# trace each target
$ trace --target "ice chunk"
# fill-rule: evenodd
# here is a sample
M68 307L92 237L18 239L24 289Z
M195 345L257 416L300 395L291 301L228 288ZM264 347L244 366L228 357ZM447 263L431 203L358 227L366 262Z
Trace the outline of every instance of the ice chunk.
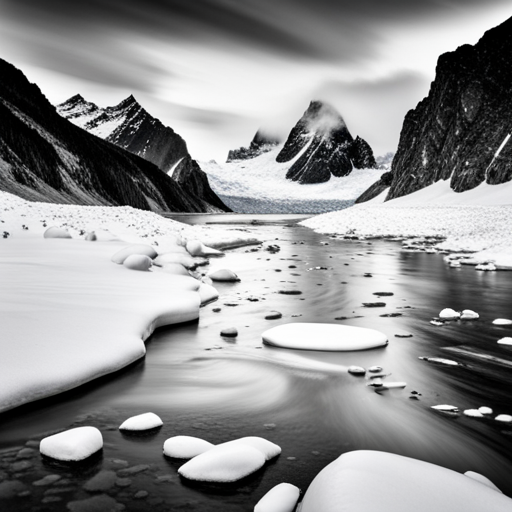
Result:
M72 238L70 234L67 229L59 227L53 226L52 226L45 231L43 235L44 238L51 238L70 239Z
M439 318L447 320L456 319L460 318L460 313L450 308L444 308L439 314Z
M500 493L502 493L502 492L493 482L483 475L479 473L471 471L466 471L464 475L487 486L492 489Z
M232 444L219 445L193 458L178 469L178 473L182 476L191 480L213 482L232 482L237 481L253 473L262 467L265 463L266 459L261 451L251 446L241 443L230 443Z
M112 256L111 261L118 264L122 264L128 256L133 255L143 255L147 256L153 260L157 255L155 249L149 245L143 244L133 244L119 250Z
M504 337L497 341L498 344L507 345L512 345L512 337Z
M344 454L326 467L315 477L306 492L302 504L301 512L338 512L348 507L354 511L372 511L383 510L397 512L427 512L448 510L452 512L479 512L483 511L506 512L512 510L512 499L464 475L437 465L398 455L374 451L352 451Z
M381 386L378 387L378 391L382 390L395 389L402 389L406 387L406 382L396 381L398 382L383 382Z
M493 263L489 262L488 263L484 263L476 265L475 269L477 270L484 271L495 271L498 269L497 268Z
M136 431L142 431L157 428L163 425L163 423L159 416L151 412L142 414L131 417L126 420L119 426L119 430Z
M103 439L101 433L97 428L90 426L84 426L71 429L42 439L40 446L40 450L41 454L61 461L80 461L89 457L98 451L103 448Z
M484 416L482 412L480 410L476 409L467 409L463 411L463 414L470 417L481 418L485 417Z
M344 351L363 350L386 346L388 342L386 335L379 331L366 328L333 324L309 323L288 323L274 327L264 332L262 337L265 344L291 349L329 351Z
M484 415L490 415L494 412L493 411L490 407L484 406L478 408L479 412Z
M299 498L300 492L299 488L289 483L280 483L267 492L258 502L254 508L254 512L292 512L295 510L295 506Z
M498 421L506 423L511 423L512 421L512 416L507 414L501 414L497 416L496 415L495 420Z
M440 404L442 405L431 406L431 408L442 412L458 412L459 410L459 408L455 406L444 404Z
M202 439L190 436L175 436L165 440L163 447L163 452L166 456L183 459L190 459L216 446L211 443Z
M228 269L219 269L219 270L208 272L207 276L214 281L223 281L230 282L241 281L235 273Z
M142 271L146 271L150 269L152 265L152 261L150 257L144 255L132 254L127 257L123 262L123 266L129 269L133 270Z

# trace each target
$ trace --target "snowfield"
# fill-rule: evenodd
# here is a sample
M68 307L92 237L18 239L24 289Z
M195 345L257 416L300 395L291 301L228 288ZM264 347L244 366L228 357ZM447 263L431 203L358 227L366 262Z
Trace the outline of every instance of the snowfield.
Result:
M291 166L307 149L307 145L293 160L283 163L276 162L275 158L284 145L280 144L270 151L248 160L241 160L219 164L214 161L200 163L201 168L207 173L211 188L230 208L239 213L321 213L346 208L353 204L354 200L371 185L378 180L385 170L371 169L354 169L349 176L339 178L333 177L326 183L303 185L285 178L286 172Z
M145 355L145 341L157 327L197 319L201 303L205 297L204 287L212 288L192 277L154 266L147 271L132 270L110 259L129 242L151 244L159 252L171 251L194 261L184 248L185 240L199 239L207 244L242 244L255 242L244 233L234 230L189 227L149 212L144 212L128 207L93 207L31 203L3 191L0 195L0 244L0 280L2 287L0 298L0 343L2 367L0 374L0 412L35 400L56 394L127 366ZM72 238L44 238L44 231L53 226L68 228ZM86 241L84 235L94 230L98 241Z
M369 237L407 238L412 237L439 237L443 240L433 246L435 250L462 253L456 257L460 262L474 265L492 262L499 269L512 269L512 182L499 185L488 185L484 183L472 190L461 193L452 192L447 181L440 181L432 185L410 195L384 202L387 190L371 201L357 205L342 211L324 214L305 220L301 224L323 233Z

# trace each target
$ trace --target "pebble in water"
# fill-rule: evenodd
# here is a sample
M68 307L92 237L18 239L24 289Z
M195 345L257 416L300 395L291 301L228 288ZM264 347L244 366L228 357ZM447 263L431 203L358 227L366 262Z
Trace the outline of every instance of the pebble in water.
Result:
M237 337L238 335L238 330L234 327L228 327L230 328L226 328L221 331L220 334L223 337Z

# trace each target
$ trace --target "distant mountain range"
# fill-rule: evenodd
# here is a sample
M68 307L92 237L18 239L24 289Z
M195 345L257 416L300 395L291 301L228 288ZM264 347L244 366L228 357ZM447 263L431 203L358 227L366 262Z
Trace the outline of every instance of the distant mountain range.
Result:
M30 200L60 203L91 205L129 205L140 209L170 212L202 212L219 210L206 202L191 191L187 190L152 163L88 133L60 116L35 84L31 84L19 69L0 58L0 189Z
M159 120L151 116L136 100L132 95L115 106L102 108L91 102L86 101L81 95L77 94L66 101L56 106L59 114L81 128L153 163L179 183L183 189L196 196L206 203L206 208L212 207L220 211L231 211L228 207L222 202L210 188L207 176L190 156L185 140L171 128L162 124Z
M358 202L366 201L388 189L387 200L403 196L424 188L440 180L449 180L451 189L457 192L467 191L484 182L492 185L512 181L512 66L512 17L502 24L490 30L474 45L463 45L454 51L441 55L437 64L435 79L432 83L428 96L406 115L402 129L398 148L389 173L385 173L380 180L358 198Z

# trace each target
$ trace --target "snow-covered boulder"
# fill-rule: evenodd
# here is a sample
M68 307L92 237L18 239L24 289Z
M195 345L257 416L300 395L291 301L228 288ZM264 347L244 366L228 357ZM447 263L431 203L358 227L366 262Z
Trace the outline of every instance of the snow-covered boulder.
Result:
M463 474L467 477L479 482L500 493L502 493L502 492L493 482L483 475L479 473L471 471L467 471Z
M493 412L492 408L485 406L481 406L483 407L479 407L478 410L481 414L486 415L492 415L493 413Z
M505 423L512 423L512 415L505 414L501 414L495 417L496 422L497 421Z
M170 263L163 265L161 268L163 272L174 275L178 275L189 276L189 272L182 264L178 263Z
M158 266L164 267L169 264L179 264L183 266L188 269L194 269L209 262L206 259L192 256L185 252L167 252L159 255L154 259L153 263Z
M206 246L201 242L197 240L189 240L186 244L186 249L192 256L209 257L214 257L223 256L224 254L223 252Z
M219 293L214 287L202 282L199 287L199 292L201 304L206 304L215 300L219 297Z
M220 335L223 337L237 337L238 335L238 330L234 327L228 327L221 330Z
M497 341L498 344L507 345L512 345L512 337L504 337Z
M470 417L479 418L483 418L484 416L480 410L476 409L467 409L463 411L463 414Z
M163 447L163 453L169 457L183 459L190 459L213 448L215 445L205 440L190 436L175 436L165 440Z
M240 278L232 271L228 269L221 269L217 270L211 271L206 275L213 281L226 282L233 282L240 281Z
M281 453L281 448L276 444L263 438L255 436L248 436L223 443L216 446L232 446L247 445L252 447L260 451L264 456L267 461L277 456Z
M462 311L460 317L461 320L474 320L479 318L479 314L474 311L467 309L466 309Z
M218 445L211 449L193 458L178 469L178 473L182 476L188 479L197 481L218 482L224 482L224 483L237 481L253 473L262 467L265 463L266 459L261 451L247 444L232 444Z
M267 492L258 502L254 508L254 512L293 512L300 495L300 489L292 484L286 483L280 483Z
M127 257L123 262L123 266L127 268L132 270L143 271L147 271L151 268L152 264L151 258L145 255L132 254Z
M143 244L133 244L119 250L112 256L111 261L118 264L122 264L128 256L135 255L144 255L152 259L154 259L157 255L155 249L149 245Z
M439 318L446 320L451 320L460 318L461 314L458 312L450 308L444 308L439 314Z
M364 376L366 373L366 369L360 366L353 365L348 367L348 373L353 374L351 375Z
M454 413L459 411L458 407L446 404L441 404L439 405L431 406L432 409L442 412L452 412Z
M119 426L119 430L132 431L142 431L154 429L162 426L163 424L161 418L152 412L147 412L149 413L145 413L131 417L126 420Z
M72 237L68 230L64 228L53 226L51 227L50 227L44 232L43 237L48 239L48 238L71 239Z
M492 321L494 322L491 322L495 325L504 326L508 325L512 325L512 320L510 319L499 318Z
M338 512L350 506L350 511L367 512L379 510L398 512L425 512L440 511L461 512L479 512L483 511L504 512L512 510L512 500L491 488L464 475L437 465L398 455L374 451L355 451L344 454L326 467L315 477L306 492L302 504L301 512Z
M71 429L45 438L41 440L39 449L41 454L61 461L80 461L86 459L103 448L103 440L101 432L97 428L90 426L84 426Z
M262 337L265 344L291 349L329 351L346 351L363 350L386 346L388 342L386 335L379 331L366 328L334 324L308 323L290 323L280 325L263 332Z

